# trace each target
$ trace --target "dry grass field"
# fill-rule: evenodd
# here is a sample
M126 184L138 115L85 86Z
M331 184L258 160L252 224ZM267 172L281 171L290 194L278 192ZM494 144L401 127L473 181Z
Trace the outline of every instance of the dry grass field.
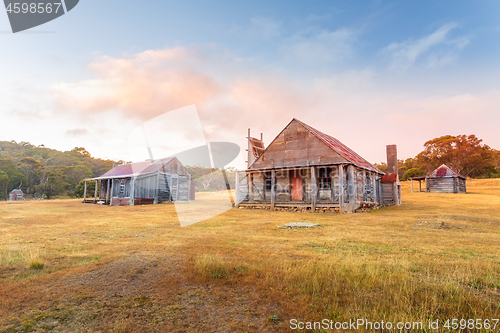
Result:
M0 332L264 332L289 331L290 320L311 321L327 318L337 321L364 318L374 321L421 321L469 318L490 319L500 317L500 180L468 180L468 194L409 193L409 184L403 184L403 204L357 214L316 214L234 209L207 221L180 228L173 205L111 207L81 203L77 200L36 201L17 203L0 202ZM298 221L322 223L321 227L309 229L278 229L279 224Z

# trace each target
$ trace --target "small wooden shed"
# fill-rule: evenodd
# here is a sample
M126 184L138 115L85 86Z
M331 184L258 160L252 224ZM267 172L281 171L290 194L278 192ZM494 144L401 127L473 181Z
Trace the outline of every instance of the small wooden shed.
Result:
M9 194L9 201L22 201L26 199L24 199L24 195L22 191L23 190L17 189L13 189Z
M194 189L190 174L177 158L173 157L165 159L135 163L119 165L110 170L100 177L86 180L85 184L84 197L83 202L88 203L102 203L116 206L131 205L154 204L165 202L186 202L194 199ZM95 181L96 186L92 198L87 198L87 183L90 181Z
M433 171L425 177L426 189L427 192L450 193L466 193L466 178L443 163L442 165Z

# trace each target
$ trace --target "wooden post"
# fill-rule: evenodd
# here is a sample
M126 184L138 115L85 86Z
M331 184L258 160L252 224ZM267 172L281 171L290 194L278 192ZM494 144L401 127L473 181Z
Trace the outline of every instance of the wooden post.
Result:
M155 189L155 193L154 204L158 204L159 192L160 175L160 171L158 171L157 174L156 185Z
M95 204L97 201L98 184L98 180L96 180L95 185L94 201Z
M339 197L340 213L344 213L344 174L343 165L339 165L338 167L339 183Z
M367 183L366 170L363 170L362 185L363 192L363 196L362 200L365 201L367 201L367 194L366 190L367 186L366 187Z
M114 182L114 179L110 179L111 184L111 188L109 196L109 205L113 204L112 203L113 193Z
M413 179L410 179L411 185L411 193L413 193ZM419 183L420 185L420 180Z
M131 178L130 187L130 201L129 205L132 206L134 206L135 194L135 178Z
M314 166L312 167L311 168L311 211L314 212L315 212L316 208L316 196L317 188L316 171Z
M239 203L239 174L237 170L235 173L235 205L237 206Z
M393 182L395 183L392 183L393 195L393 203L394 205L398 205L399 203L399 198L398 191L397 182Z
M84 185L84 193L83 202L85 202L87 193L87 180L85 180Z
M253 202L254 200L253 182L253 173L248 173L248 184L249 198L249 202Z
M170 176L170 180L168 185L169 187L169 191L170 201L174 201L174 199L172 193L173 175L171 172Z
M419 192L423 191L421 189L421 180L419 180ZM413 192L413 191L412 190L412 192Z
M373 172L371 172L371 176L372 184L371 183L372 191L372 195L373 201L375 205L378 205L377 191L376 188L376 180L377 174Z
M348 176L347 183L347 187L348 205L347 209L348 211L353 212L355 209L356 202L355 201L355 185L354 180L355 174L353 165L348 165L347 168L347 178Z
M109 185L106 188L106 199L105 203L109 203L109 196L111 189L111 179L108 179L107 185Z
M274 210L275 204L275 197L276 193L275 188L276 182L275 180L276 174L275 170L272 170L271 173L271 210Z

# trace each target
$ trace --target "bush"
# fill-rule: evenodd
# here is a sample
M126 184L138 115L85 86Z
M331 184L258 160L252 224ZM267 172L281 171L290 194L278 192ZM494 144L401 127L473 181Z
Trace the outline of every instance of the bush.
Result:
M411 168L405 172L402 178L403 181L410 179L408 178L416 177L425 176L426 172L419 168Z
M45 263L40 261L36 259L31 259L29 263L29 266L31 269L38 270L42 269L45 265Z

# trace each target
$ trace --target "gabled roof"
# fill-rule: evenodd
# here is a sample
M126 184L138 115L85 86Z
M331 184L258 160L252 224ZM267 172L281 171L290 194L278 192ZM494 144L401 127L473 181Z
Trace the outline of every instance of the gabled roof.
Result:
M331 148L336 152L356 166L372 171L377 173L384 174L383 172L367 161L355 152L341 142L335 138L320 131L294 118L298 122Z
M293 118L291 122L281 131L271 143L264 151L254 162L248 169L251 170L253 165L258 161L262 159L268 149L277 139L293 122L297 122L316 137L328 147L343 158L349 163L351 163L356 166L367 170L375 172L379 174L385 174L383 172L367 161L348 147L341 142L335 138L320 131L306 124L295 118Z
M443 163L441 166L440 166L436 169L426 176L426 178L451 178L449 177L455 178L459 178L466 179L466 178Z
M156 173L175 159L175 157L171 157L169 158L152 161L138 162L136 163L124 164L116 166L101 176L89 180L111 179L114 178L124 178L135 177L140 175L144 175Z

